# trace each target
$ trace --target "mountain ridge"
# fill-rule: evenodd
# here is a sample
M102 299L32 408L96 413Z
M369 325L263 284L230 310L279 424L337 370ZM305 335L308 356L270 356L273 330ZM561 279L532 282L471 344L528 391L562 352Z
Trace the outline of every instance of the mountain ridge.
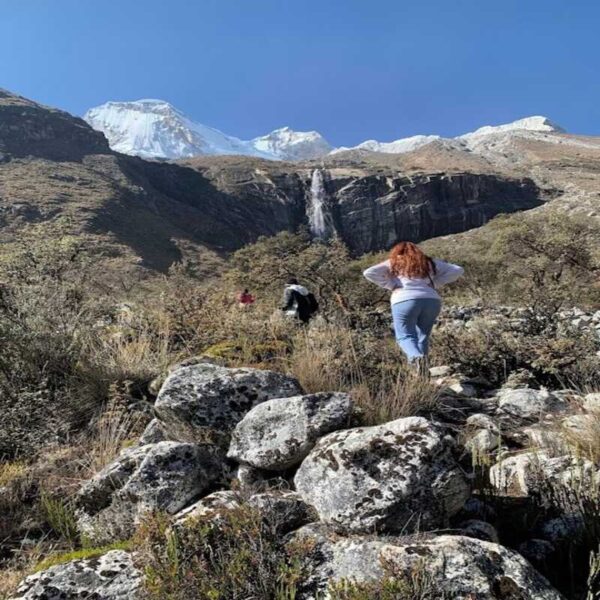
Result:
M358 150L391 154L399 154L411 152L434 142L438 142L452 146L458 144L466 146L468 150L477 150L477 143L488 136L535 136L539 134L561 135L566 133L565 129L554 123L547 117L538 115L527 117L508 123L493 126L485 125L473 131L451 138L434 135L416 135L385 142L372 139L351 147L342 146L335 148L317 131L296 131L288 127L282 127L247 141L214 128L196 122L168 102L152 98L127 102L110 101L87 111L83 118L95 129L105 134L112 149L119 152L144 158L183 159L198 156L236 155L251 156L273 160L286 160L299 161L323 158L328 155Z

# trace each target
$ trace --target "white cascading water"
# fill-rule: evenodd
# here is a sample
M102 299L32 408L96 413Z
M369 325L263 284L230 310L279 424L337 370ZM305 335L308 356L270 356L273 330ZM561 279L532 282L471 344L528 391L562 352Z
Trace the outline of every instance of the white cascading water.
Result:
M310 194L310 201L307 212L310 232L315 237L319 239L323 239L327 237L327 227L325 215L325 199L326 195L324 185L323 172L319 169L315 169L312 174Z

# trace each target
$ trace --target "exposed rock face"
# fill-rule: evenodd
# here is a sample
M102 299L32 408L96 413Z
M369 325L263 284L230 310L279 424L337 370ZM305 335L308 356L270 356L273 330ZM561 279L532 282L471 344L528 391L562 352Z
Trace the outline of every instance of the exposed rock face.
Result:
M236 427L233 433L228 457L260 469L273 470L284 470L301 462L313 447L317 439L348 424L352 407L351 398L345 393L320 393L310 395L270 400L258 405L249 412Z
M396 576L404 574L409 577L412 572L425 570L427 580L431 582L431 597L445 593L450 597L464 599L475 596L479 600L507 600L511 599L544 600L562 600L562 596L519 554L500 545L468 537L445 535L412 541L401 538L389 538L385 540L369 538L336 538L328 535L320 525L309 525L295 533L295 539L310 539L316 544L312 556L312 573L305 583L305 588L301 596L304 600L330 597L326 589L331 582L350 581L360 582L382 580L387 576L382 564L387 564Z
M62 111L43 106L0 89L0 154L5 153L15 157L24 157L32 155L40 156L52 160L78 160L88 154L110 153L108 144L103 134L94 131L82 120Z
M198 364L175 370L163 384L155 405L156 414L171 438L183 441L201 439L207 434L218 432L229 433L252 408L269 399L293 396L301 393L300 387L295 379L275 372L244 368L232 369L210 364Z
M143 595L141 591L142 575L135 567L130 554L119 550L113 550L100 557L73 561L55 566L27 577L19 586L16 595L11 600L70 600L86 598L96 600L143 600Z
M336 229L347 244L358 254L387 248L399 240L417 241L481 226L500 212L510 212L539 205L536 188L530 180L502 180L493 176L465 174L451 175L442 174L408 177L395 177L372 175L355 180L332 180L330 184L334 199L333 213Z
M377 173L365 166L361 168L335 167L321 170L324 183L326 220L332 223L332 227L356 254L386 249L399 239L417 241L481 226L497 214L532 208L541 204L539 191L531 180L505 178L490 174L458 173L450 175L441 173L405 176L399 175L397 170L381 169ZM307 208L310 204L312 168L296 164L262 164L258 170L253 164L239 160L235 163L231 160L190 159L184 163L199 170L222 191L239 199L245 204L256 201L257 194L274 206L284 201L287 212L288 229L307 223ZM280 215L273 216L267 227L284 221Z
M304 500L315 507L322 521L342 530L355 532L427 530L445 525L448 517L458 512L468 497L470 490L462 472L451 455L451 443L426 419L418 417L408 417L379 426L353 429L329 434L320 440L301 465L295 477L296 489Z

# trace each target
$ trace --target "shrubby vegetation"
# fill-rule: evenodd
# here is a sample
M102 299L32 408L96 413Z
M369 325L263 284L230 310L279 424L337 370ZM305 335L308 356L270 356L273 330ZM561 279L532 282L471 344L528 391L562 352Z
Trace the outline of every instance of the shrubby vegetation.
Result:
M99 470L139 433L147 419L140 407L154 398L158 384L171 365L194 356L208 356L229 365L255 366L294 373L307 391L344 390L352 392L364 423L377 423L408 415L426 414L436 409L436 389L408 372L391 336L387 294L362 280L361 269L383 256L352 258L342 243L314 244L306 234L283 233L240 250L231 257L222 275L200 280L184 265L175 266L168 275L146 282L143 289L115 288L101 284L92 259L73 239L26 248L5 258L0 265L0 393L2 414L0 432L0 539L5 540L4 579L0 578L0 595L44 556L80 551L86 543L74 534L70 520L71 500L81 481ZM533 385L570 385L592 391L598 387L597 339L559 328L556 316L561 307L594 307L600 300L599 269L600 227L578 218L536 212L499 218L479 231L430 241L424 245L429 253L464 265L469 276L445 292L447 304L493 306L509 304L529 308L522 327L514 329L508 319L478 320L472 328L455 329L443 325L435 332L433 363L455 365L467 375L482 375L498 386L512 375L526 371ZM200 523L194 535L176 543L192 546L196 563L211 566L215 579L201 582L172 559L178 548L157 546L157 536L165 533L157 523L147 525L145 542L154 588L157 597L185 598L190 586L206 586L217 599L227 589L246 594L245 568L262 568L269 595L291 583L297 564L273 546L274 554L258 564L244 563L234 551L252 555L255 533L267 544L278 544L251 513L234 516L219 557L205 553L217 534ZM278 307L284 282L292 274L317 294L321 307L319 319L308 330L285 318ZM340 599L404 597L360 587L335 590ZM257 296L257 303L244 311L237 306L235 294L246 286ZM39 542L28 551L18 548L25 531ZM219 570L217 560L232 561L240 570Z

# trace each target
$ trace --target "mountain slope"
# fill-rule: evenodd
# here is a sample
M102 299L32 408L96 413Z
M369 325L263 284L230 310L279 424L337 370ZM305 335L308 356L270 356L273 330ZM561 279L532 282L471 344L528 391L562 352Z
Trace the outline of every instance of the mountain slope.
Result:
M316 163L273 161L251 156L192 157L181 163L149 161L111 151L104 137L78 118L39 105L6 92L0 99L0 240L6 257L16 248L42 241L48 247L66 237L77 240L92 257L94 274L124 280L168 270L173 263L185 261L201 273L207 273L226 254L263 236L310 226L315 202L314 181L322 181L320 201L328 226L327 235L335 234L348 243L356 254L385 248L399 237L417 240L479 226L496 214L532 208L543 202L538 189L526 178L475 168L449 175L433 170L410 175L379 162L356 164L339 153ZM294 146L298 141L291 132L283 131L266 143ZM227 143L217 136L212 143ZM407 156L367 153L373 156Z

